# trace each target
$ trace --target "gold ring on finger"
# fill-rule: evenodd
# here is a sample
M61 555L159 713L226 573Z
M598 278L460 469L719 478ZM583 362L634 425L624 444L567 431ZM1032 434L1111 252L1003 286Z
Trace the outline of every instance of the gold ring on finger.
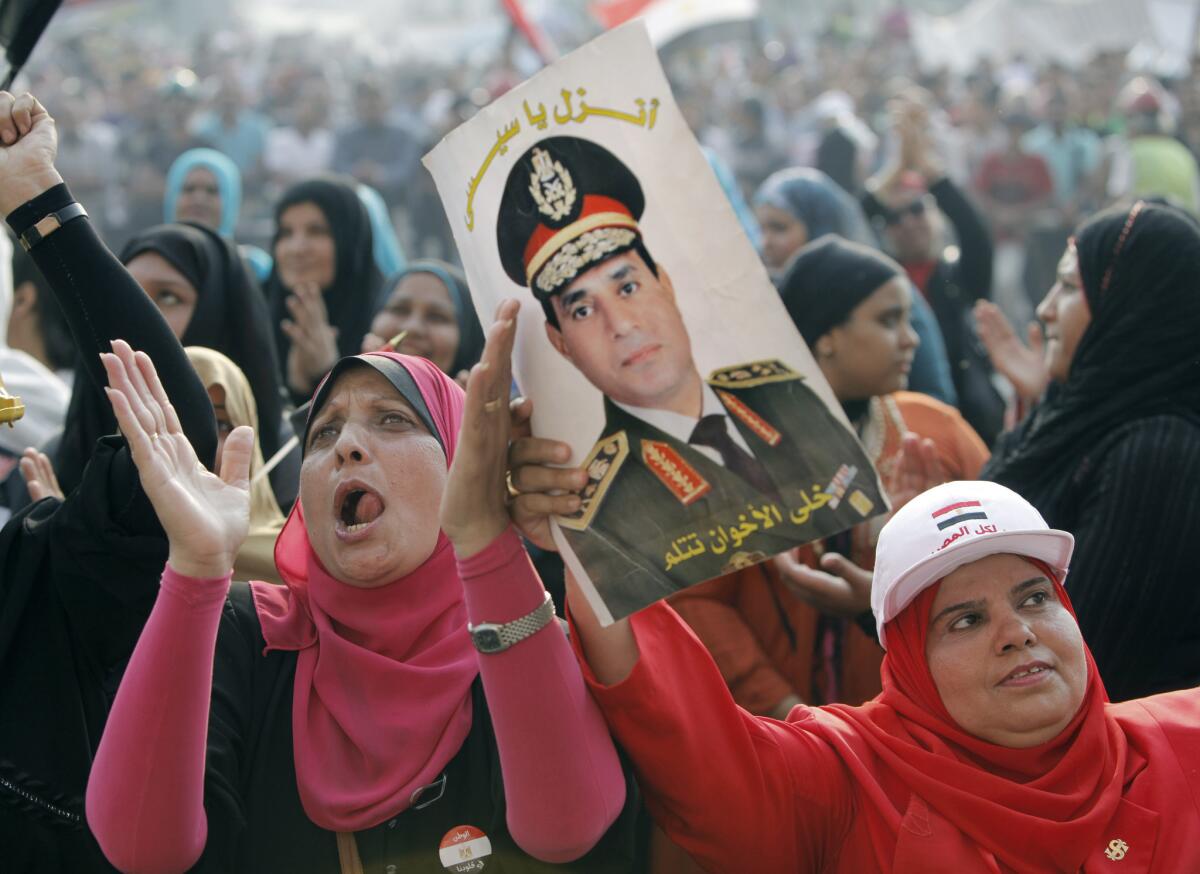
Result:
M508 470L505 478L507 491L510 499L514 499L520 496L523 493L515 487L512 480L512 471Z
M484 411L488 413L494 413L499 410L502 404L502 399L498 398L485 402L483 406Z

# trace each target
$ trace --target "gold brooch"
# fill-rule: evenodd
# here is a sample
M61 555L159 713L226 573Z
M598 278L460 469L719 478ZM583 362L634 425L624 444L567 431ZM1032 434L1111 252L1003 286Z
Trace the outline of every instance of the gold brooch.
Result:
M1119 861L1125 858L1129 849L1129 845L1121 839L1115 839L1110 841L1105 852L1106 857L1111 861Z

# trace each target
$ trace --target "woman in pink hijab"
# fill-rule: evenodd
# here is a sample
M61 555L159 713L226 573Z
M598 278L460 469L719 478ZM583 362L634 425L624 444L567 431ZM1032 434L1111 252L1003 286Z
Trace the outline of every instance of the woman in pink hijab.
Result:
M199 466L148 358L125 347L105 357L111 402L171 546L156 606L132 656L99 747L87 792L87 820L109 860L122 871L445 872L631 871L641 869L647 830L636 798L540 583L507 516L504 481L510 425L507 397L516 305L502 307L465 392L428 361L391 352L342 359L316 390L306 431L299 500L276 544L276 563L286 586L230 583L230 568L247 529L250 429L240 428L228 436L219 477Z

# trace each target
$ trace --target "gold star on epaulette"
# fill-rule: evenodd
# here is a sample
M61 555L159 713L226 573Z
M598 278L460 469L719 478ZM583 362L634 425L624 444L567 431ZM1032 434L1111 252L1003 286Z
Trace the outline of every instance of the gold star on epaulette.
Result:
M629 454L628 440L623 430L598 441L582 466L588 473L588 481L580 493L581 508L570 516L559 516L555 519L562 527L578 531L587 530L618 470Z
M780 361L776 359L753 362L720 369L713 372L707 381L709 385L720 388L729 388L733 389L750 388L769 383L788 381L805 378Z

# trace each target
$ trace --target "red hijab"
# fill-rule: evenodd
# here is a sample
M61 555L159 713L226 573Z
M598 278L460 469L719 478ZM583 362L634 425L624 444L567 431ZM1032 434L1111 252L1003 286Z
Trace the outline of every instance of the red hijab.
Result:
M298 651L293 698L294 761L299 794L307 816L317 825L334 831L357 831L375 826L409 807L414 792L433 782L460 748L472 724L471 687L479 667L469 638L462 586L451 544L442 532L431 555L414 571L379 588L361 589L339 582L325 570L310 544L302 510L298 501L277 540L274 557L285 587L253 582L254 601L268 649ZM444 448L448 466L453 460L463 409L463 390L427 360L395 353L374 353L342 360L316 391L309 420L322 406L340 374L351 367L371 366L384 375L420 416Z
M888 647L881 670L883 693L862 707L835 705L813 710L817 731L838 751L860 790L878 863L883 870L899 872L908 869L895 858L901 820L918 798L931 813L962 833L979 851L977 870L1028 872L1078 871L1113 817L1137 754L1127 749L1124 733L1105 709L1107 696L1090 651L1085 650L1088 675L1084 699L1073 721L1053 740L1034 748L1014 749L989 743L963 731L944 708L924 654L931 610L940 583L927 588L886 627ZM1059 600L1075 615L1061 582L1046 564L1030 559L1053 583Z

